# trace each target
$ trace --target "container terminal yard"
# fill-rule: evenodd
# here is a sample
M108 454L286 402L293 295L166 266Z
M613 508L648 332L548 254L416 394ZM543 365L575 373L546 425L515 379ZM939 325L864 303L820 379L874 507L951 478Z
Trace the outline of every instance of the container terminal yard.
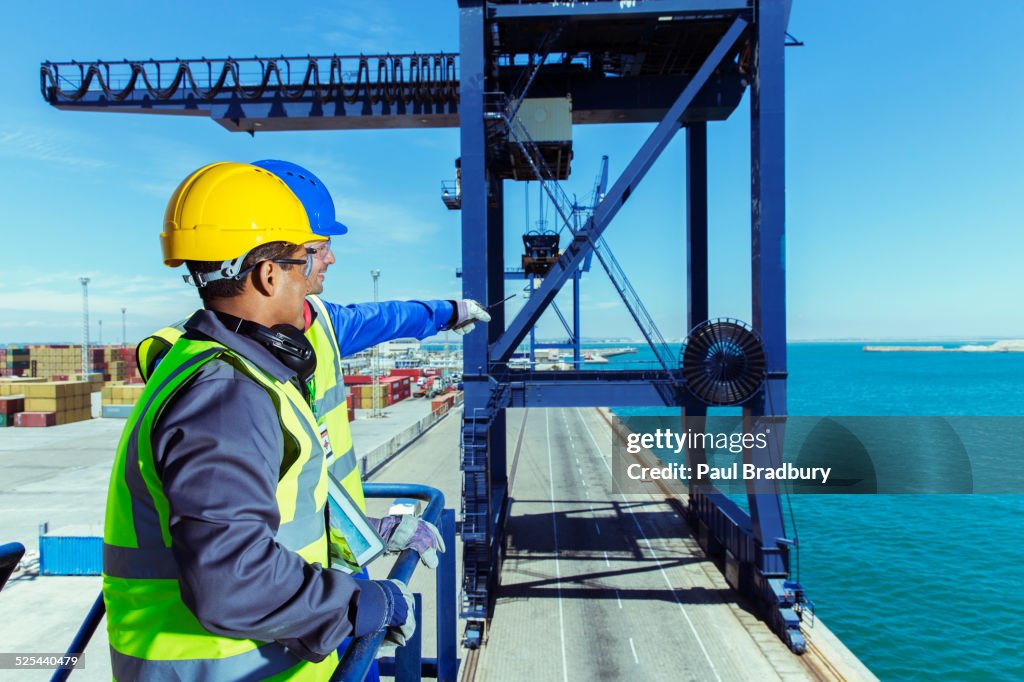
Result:
M406 55L44 62L39 73L44 102L66 112L98 111L209 118L231 133L457 127L460 141L453 181L444 181L440 199L461 221L462 294L490 310L490 321L464 337L460 357L379 350L349 361L346 389L353 437L371 506L415 497L449 542L435 573L419 570L410 549L399 555L388 575L408 582L424 606L415 610L419 634L380 662L382 674L401 680L640 679L875 679L813 613L813 586L796 583L790 561L796 539L783 514L785 495L774 481L749 483L746 509L718 492L667 485L656 494L620 495L612 492L610 451L616 437L608 407L675 408L694 418L725 405L753 418L786 416L785 111L784 65L791 3L787 0L599 0L583 3L461 0L458 52ZM19 542L29 550L0 596L0 626L8 644L87 655L75 678L109 678L102 603L95 576L103 497L115 442L139 390L130 348L7 347L4 405L15 426L2 432L4 541ZM681 253L679 303L689 331L680 353L670 346L603 235L677 133L685 140L685 257ZM729 118L745 98L750 102L750 168L733 169L750 184L750 250L732 264L750 270L750 321L713 316L709 288L708 127ZM607 359L635 349L584 350L580 325L581 287L606 275L655 360L651 368L612 367ZM654 123L618 177L611 177L605 156L588 198L570 197L561 185L572 173L574 125ZM504 208L507 183L535 181L558 219L552 228L526 226L520 251L506 254ZM334 678L361 680L384 635L362 637L346 649ZM554 314L566 332L565 341L543 342L536 337L537 322ZM754 465L767 466L781 457L781 440L753 453ZM6 559L20 559L19 546L5 545ZM59 462L37 455L43 449L61 454ZM505 304L524 290L522 306Z

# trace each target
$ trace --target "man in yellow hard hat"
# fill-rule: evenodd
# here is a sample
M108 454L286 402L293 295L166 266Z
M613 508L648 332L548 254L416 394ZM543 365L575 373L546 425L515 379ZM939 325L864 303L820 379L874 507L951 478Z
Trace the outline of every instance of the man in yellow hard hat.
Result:
M186 265L205 305L184 324L184 332L155 368L126 425L116 455L108 494L103 553L103 589L115 679L328 679L337 662L336 649L344 638L390 629L406 637L413 621L411 596L399 582L359 580L329 567L326 503L328 483L325 449L319 435L308 384L318 359L304 333L304 302L315 257L307 245L324 240L313 233L301 202L276 175L248 164L218 163L202 167L180 184L168 204L161 238L165 265Z
M398 338L426 338L449 328L462 335L471 332L476 322L487 322L491 318L483 308L471 300L436 300L394 301L341 305L322 299L325 272L335 261L330 238L347 234L348 228L337 220L333 198L322 181L310 170L289 161L268 159L254 162L255 166L274 173L291 189L303 205L318 241L305 244L316 252L309 276L309 289L305 304L303 329L317 355L317 366L310 382L314 410L331 471L360 508L365 511L361 477L347 414L342 364L344 358L383 342ZM444 544L436 530L430 524L407 517L373 519L391 551L410 548L417 551L426 565L432 568L437 565L437 551L444 551ZM141 375L146 379L183 330L180 324L158 330L139 344L138 361Z

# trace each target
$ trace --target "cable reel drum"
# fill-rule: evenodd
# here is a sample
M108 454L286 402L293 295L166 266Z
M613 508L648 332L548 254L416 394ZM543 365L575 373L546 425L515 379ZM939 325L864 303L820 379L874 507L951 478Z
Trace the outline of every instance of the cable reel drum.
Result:
M680 353L680 367L687 389L697 398L710 406L726 406L742 404L760 390L766 380L766 358L763 345L759 337L750 326L738 320L727 318L703 321L691 330Z

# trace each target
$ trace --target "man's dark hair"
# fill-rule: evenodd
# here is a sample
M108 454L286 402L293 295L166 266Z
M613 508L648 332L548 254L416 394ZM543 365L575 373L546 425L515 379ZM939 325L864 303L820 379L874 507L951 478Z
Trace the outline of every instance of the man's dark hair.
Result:
M241 272L262 261L275 259L290 258L296 249L296 245L281 241L276 241L257 246L248 253L242 264ZM230 298L240 295L244 289L245 281L253 275L251 271L240 279L222 279L213 281L198 289L201 298L204 304L215 298ZM219 271L223 266L223 262L209 261L186 261L186 266L192 275L209 273ZM280 264L283 269L290 269L293 265L287 264Z

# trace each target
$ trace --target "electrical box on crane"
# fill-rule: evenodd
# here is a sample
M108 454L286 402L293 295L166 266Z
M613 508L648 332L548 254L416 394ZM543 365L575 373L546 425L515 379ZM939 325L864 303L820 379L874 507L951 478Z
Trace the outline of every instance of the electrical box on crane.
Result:
M526 141L527 145L535 147L552 177L544 179L563 180L569 178L572 156L572 99L569 95L562 97L523 98L511 122L517 129L517 134ZM536 180L536 174L521 147L511 140L507 140L504 168L497 169L503 177L518 180Z

